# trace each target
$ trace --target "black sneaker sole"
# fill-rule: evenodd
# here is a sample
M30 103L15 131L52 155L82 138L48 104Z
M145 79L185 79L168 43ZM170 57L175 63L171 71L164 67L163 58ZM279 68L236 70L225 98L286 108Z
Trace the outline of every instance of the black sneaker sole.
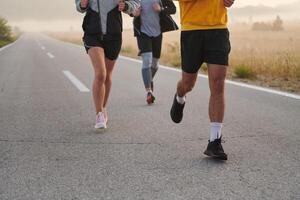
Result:
M209 157L220 160L227 160L228 158L228 156L226 154L216 155L210 152L208 152L207 150L203 153Z

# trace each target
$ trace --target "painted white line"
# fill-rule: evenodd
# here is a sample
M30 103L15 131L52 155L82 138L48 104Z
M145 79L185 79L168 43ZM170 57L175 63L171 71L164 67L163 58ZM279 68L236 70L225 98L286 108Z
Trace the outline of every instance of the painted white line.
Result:
M47 49L38 41L37 42L38 46L43 50Z
M236 82L234 81L226 80L226 83L233 85L234 85L255 90L269 93L278 95L287 97L295 99L300 100L300 95L293 94L291 93L283 92L275 90L262 87L251 85L243 83Z
M257 86L252 85L238 82L234 81L226 80L226 83L229 84L237 86L255 90L258 91L265 92L278 95L295 99L300 100L300 95L293 94L291 93L283 92L275 90ZM167 70L178 72L181 72L181 70L179 69L166 66L160 65L160 68ZM135 59L123 56L119 56L119 58L130 61L138 63L142 63L142 61ZM82 46L80 45L75 44L71 43L67 43L70 45L77 48L82 48ZM202 78L208 79L208 77L207 75L199 74L198 76Z
M0 47L0 52L8 48L14 44L15 43L10 43L12 44L9 44L1 48Z
M275 90L257 86L252 85L238 82L229 80L226 80L226 83L232 85L238 86L241 87L258 91L269 93L282 96L291 98L295 99L300 100L300 95L293 94L291 93L283 92ZM182 71L179 69L161 65L160 64L160 68L171 71L180 72ZM142 62L143 61L131 58L130 58L123 56L119 56L119 58L130 61L134 62L139 63L141 64ZM207 75L199 74L198 77L208 79L208 77Z
M12 43L9 44L1 48L0 47L0 52L14 45L14 43L15 45L17 41L20 41L18 40L22 37L20 36L18 39Z
M63 71L64 75L77 87L80 92L89 92L90 90L78 79L69 71L65 71L67 70Z
M48 52L47 54L49 58L53 59L55 56L52 54Z

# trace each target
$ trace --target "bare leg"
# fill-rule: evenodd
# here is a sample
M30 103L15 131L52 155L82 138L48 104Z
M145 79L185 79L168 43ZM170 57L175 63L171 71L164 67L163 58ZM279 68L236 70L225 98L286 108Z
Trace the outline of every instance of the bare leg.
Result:
M178 82L177 87L177 94L179 97L183 97L189 92L192 90L196 82L198 74L197 73L189 74L191 73L182 72L182 79Z
M177 87L177 93L174 98L173 101L173 103L170 112L171 119L176 123L180 123L182 121L183 115L183 111L185 104L185 95L192 90L196 82L197 78L197 73L190 74L185 72L182 72L182 79L178 82Z
M104 52L103 48L98 47L94 47L90 49L89 49L88 53L92 62L93 67L94 69L95 75L93 83L93 96L96 112L96 113L101 112L103 111L103 107L105 94L105 85L104 85L106 78L106 70L104 58Z
M211 122L215 122L222 123L224 118L225 106L225 97L224 93L225 87L225 80L227 71L227 67L222 65L208 64L208 69L209 85L211 93L210 99L209 102L209 114L210 120Z
M110 93L112 85L112 75L113 69L115 65L116 60L112 60L105 58L106 69L106 73L105 88L105 94L103 107L106 107Z

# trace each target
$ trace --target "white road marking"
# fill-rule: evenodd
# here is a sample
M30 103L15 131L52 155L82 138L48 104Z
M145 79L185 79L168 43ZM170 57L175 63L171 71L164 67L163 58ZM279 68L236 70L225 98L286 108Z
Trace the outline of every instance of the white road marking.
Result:
M291 93L283 92L275 90L257 86L252 85L238 82L229 80L226 80L226 83L229 84L245 88L268 93L274 94L278 95L295 99L300 100L300 95L293 94ZM167 70L178 72L181 72L181 70L179 69L161 65L160 64L160 68ZM127 60L138 63L142 63L142 61L135 59L123 56L119 56L119 58L126 60ZM198 77L208 79L208 77L207 75L199 74Z
M90 90L78 79L69 71L65 70L64 72L63 70L64 75L77 87L80 92L89 92Z
M14 45L14 43L15 45L17 41L20 41L18 40L22 37L19 37L17 40L12 43L4 46L5 47L0 48L0 52Z
M48 52L47 54L49 58L53 59L55 56L52 54Z
M45 50L45 48L38 40L37 42L38 46L43 50Z

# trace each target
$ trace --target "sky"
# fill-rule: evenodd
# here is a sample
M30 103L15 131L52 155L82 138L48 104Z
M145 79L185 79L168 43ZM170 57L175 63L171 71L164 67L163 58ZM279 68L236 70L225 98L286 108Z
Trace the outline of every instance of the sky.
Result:
M260 0L235 0L236 7L241 7L249 5L258 5L260 4L274 7L281 4L286 4L291 3L296 1L294 0L283 0L285 1L279 0L262 0L264 1Z
M70 29L81 30L81 26L82 20L83 15L78 13L75 9L75 5L74 0L51 0L52 3L49 5L47 0L0 0L0 15L8 19L9 23L13 26L17 26L24 30L28 31L51 30L68 30ZM235 0L235 3L233 7L237 8L252 5L252 6L259 5L263 5L268 6L275 7L281 4L287 4L292 3L299 0ZM127 19L125 16L124 25L124 29L132 26L131 19ZM179 18L177 13L175 18ZM45 11L45 5L47 5L46 9Z

